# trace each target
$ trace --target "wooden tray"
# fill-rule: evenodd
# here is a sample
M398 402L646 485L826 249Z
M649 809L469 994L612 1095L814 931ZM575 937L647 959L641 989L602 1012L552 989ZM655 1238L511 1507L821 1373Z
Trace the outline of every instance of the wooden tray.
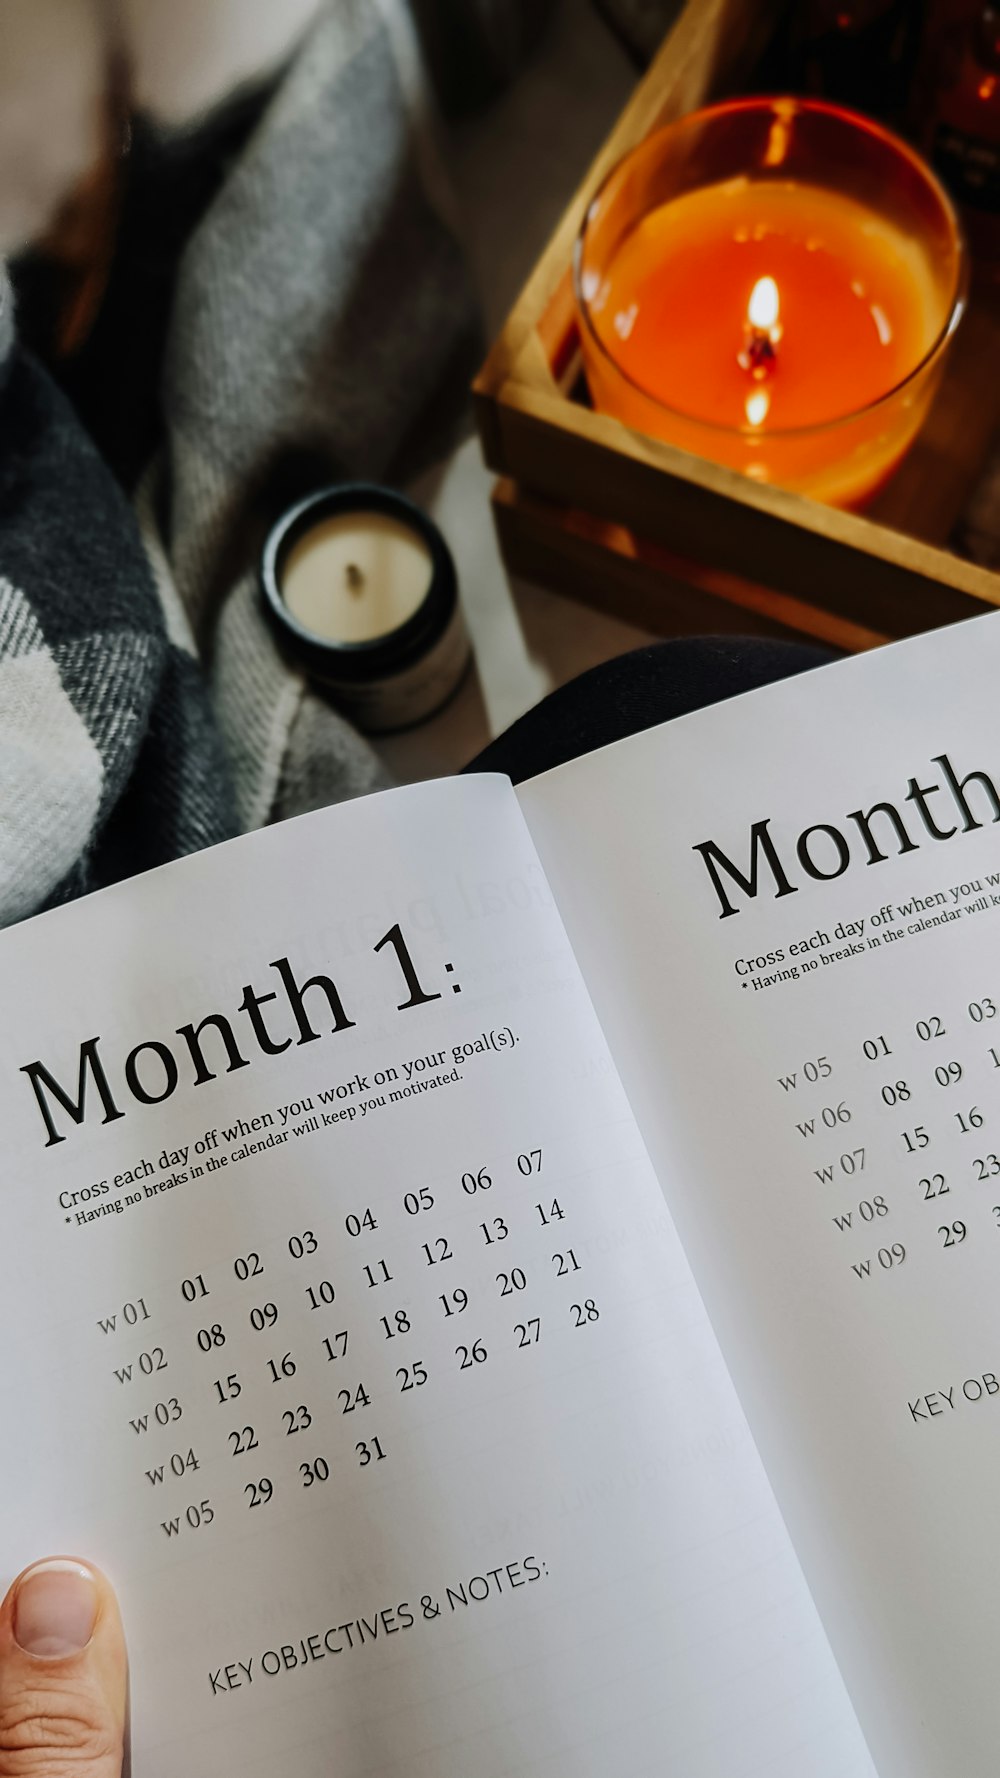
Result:
M585 178L517 302L473 387L477 417L486 463L504 478L494 502L501 544L511 570L666 634L706 628L807 635L854 649L967 617L1000 604L1000 577L955 556L945 545L1000 425L1000 309L977 293L959 330L935 404L905 463L864 518L767 485L638 433L587 405L571 279L572 248L589 198L612 165L651 130L703 103L746 86L782 7L773 0L691 0Z

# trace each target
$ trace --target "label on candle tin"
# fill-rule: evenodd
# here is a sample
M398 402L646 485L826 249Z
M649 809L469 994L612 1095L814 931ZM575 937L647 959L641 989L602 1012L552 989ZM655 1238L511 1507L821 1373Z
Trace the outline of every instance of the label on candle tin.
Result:
M408 727L426 719L444 704L456 689L468 665L471 647L461 607L457 605L442 635L421 659L399 672L362 682L337 679L335 659L321 680L339 707L363 730L369 733L384 733Z

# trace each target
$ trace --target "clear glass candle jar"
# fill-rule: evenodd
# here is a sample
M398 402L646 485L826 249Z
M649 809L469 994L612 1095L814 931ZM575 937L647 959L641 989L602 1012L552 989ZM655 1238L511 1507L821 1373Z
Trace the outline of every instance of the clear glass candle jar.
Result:
M932 171L909 146L867 118L823 102L784 97L725 102L692 114L648 137L613 169L589 206L576 246L574 270L586 375L594 405L639 431L770 482L843 506L863 506L890 475L915 437L935 392L948 346L965 306L968 273L964 243L953 206Z

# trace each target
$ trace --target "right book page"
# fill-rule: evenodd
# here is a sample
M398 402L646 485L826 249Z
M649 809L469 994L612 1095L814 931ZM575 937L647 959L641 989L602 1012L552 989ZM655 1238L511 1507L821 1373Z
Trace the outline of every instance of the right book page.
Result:
M778 684L631 738L524 785L518 795L882 1778L996 1778L1000 1741L1000 1514L1000 617L987 617Z

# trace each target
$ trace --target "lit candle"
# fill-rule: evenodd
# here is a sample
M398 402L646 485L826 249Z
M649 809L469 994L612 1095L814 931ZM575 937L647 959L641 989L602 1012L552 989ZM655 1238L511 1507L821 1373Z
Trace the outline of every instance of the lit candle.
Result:
M394 491L366 485L346 485L315 494L287 513L269 536L262 561L262 583L268 610L285 648L360 726L370 732L387 732L420 721L447 700L464 673L471 652L458 600L453 561L439 530L422 511Z
M714 119L735 112L749 169L672 192L670 181L629 165L658 153L655 136L621 165L593 205L577 253L585 364L594 403L639 429L741 469L754 478L800 488L838 504L862 504L884 482L911 441L933 393L932 363L962 310L962 249L948 201L917 157L883 130L831 107L788 101L748 101L716 108L661 133L664 152L686 126L703 140ZM863 169L864 198L838 186L836 168L828 161L814 178L791 175L805 162L810 113L818 113L828 146L838 132L850 139L849 167ZM895 161L898 190L880 204L879 160ZM940 207L943 235L934 234L928 194ZM942 238L951 240L951 261L942 261ZM748 111L762 113L754 140Z

